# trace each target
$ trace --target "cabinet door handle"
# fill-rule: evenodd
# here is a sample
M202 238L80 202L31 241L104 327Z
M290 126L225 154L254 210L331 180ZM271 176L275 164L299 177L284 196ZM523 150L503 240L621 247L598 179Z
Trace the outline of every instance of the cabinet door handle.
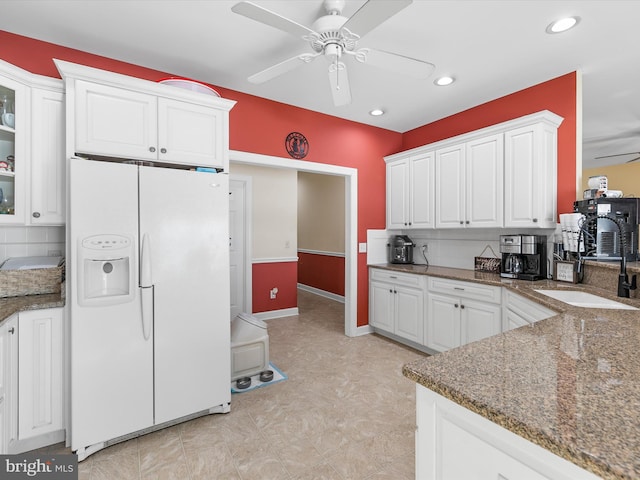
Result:
M15 331L15 329L16 328L12 327L8 330L9 333L13 335Z
M461 287L454 287L455 290L459 290L464 291L465 289Z
M459 306L456 302L454 305L455 308L458 308Z
M149 146L149 151L152 152L152 153L156 151L156 148L152 146L150 148Z
M463 305L461 305L460 308L463 309L466 307Z
M537 218L533 218L533 222L536 223L538 222L538 219Z
M162 154L166 154L167 152L166 148L161 148L160 151Z
M465 223L462 221L458 222L462 225Z
M393 290L391 289L388 291L391 293L393 293Z
M40 218L41 215L40 212L33 212L32 215L35 218Z

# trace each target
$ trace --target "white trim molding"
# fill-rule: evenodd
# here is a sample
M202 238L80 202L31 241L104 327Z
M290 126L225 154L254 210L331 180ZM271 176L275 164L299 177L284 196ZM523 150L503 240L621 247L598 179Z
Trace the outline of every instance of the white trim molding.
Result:
M298 283L297 286L298 289L318 295L341 303L345 303L345 297L337 294L304 284Z
M252 264L256 264L277 263L298 262L298 258L297 256L295 257L283 257L261 258L256 258L252 260Z
M268 320L282 318L291 316L295 316L299 314L299 311L297 307L290 308L277 310L254 313L252 315L257 318L261 320Z
M298 252L301 253L305 253L310 254L327 256L340 257L345 257L344 253L337 252L333 252L314 250L308 249L298 248Z
M345 336L356 336L361 334L361 327L357 327L358 262L358 170L354 168L292 159L232 150L229 153L230 161L234 163L294 169L298 171L340 176L345 177Z

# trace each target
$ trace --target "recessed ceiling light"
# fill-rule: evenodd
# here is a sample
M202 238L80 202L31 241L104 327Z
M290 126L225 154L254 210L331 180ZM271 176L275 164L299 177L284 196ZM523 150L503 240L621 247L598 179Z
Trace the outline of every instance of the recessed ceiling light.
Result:
M571 17L568 17L557 20L548 25L545 31L550 34L559 33L566 31L572 28L577 25L580 20L580 17L575 16Z
M380 116L384 114L385 113L384 110L380 109L374 109L370 111L369 114L373 116Z
M446 86L451 84L454 83L455 79L453 77L449 76L442 76L435 80L434 83L435 84L439 86Z

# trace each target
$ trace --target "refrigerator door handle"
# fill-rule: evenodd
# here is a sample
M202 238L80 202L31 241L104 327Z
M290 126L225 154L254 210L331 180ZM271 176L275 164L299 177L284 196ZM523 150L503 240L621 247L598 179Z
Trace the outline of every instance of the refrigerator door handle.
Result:
M145 341L150 339L151 327L153 320L153 306L154 308L153 295L154 291L152 278L151 265L151 248L149 235L145 233L142 240L140 267L141 306L143 333Z
M153 322L154 310L154 286L145 287L140 287L141 295L141 314L144 340L149 340L151 332L151 326Z

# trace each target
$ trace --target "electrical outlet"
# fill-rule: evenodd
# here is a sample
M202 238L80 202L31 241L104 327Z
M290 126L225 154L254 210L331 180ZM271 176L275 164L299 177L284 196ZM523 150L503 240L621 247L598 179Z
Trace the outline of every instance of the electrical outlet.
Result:
M270 290L270 299L276 299L277 293L278 293L278 289L279 288L275 287L274 288Z

